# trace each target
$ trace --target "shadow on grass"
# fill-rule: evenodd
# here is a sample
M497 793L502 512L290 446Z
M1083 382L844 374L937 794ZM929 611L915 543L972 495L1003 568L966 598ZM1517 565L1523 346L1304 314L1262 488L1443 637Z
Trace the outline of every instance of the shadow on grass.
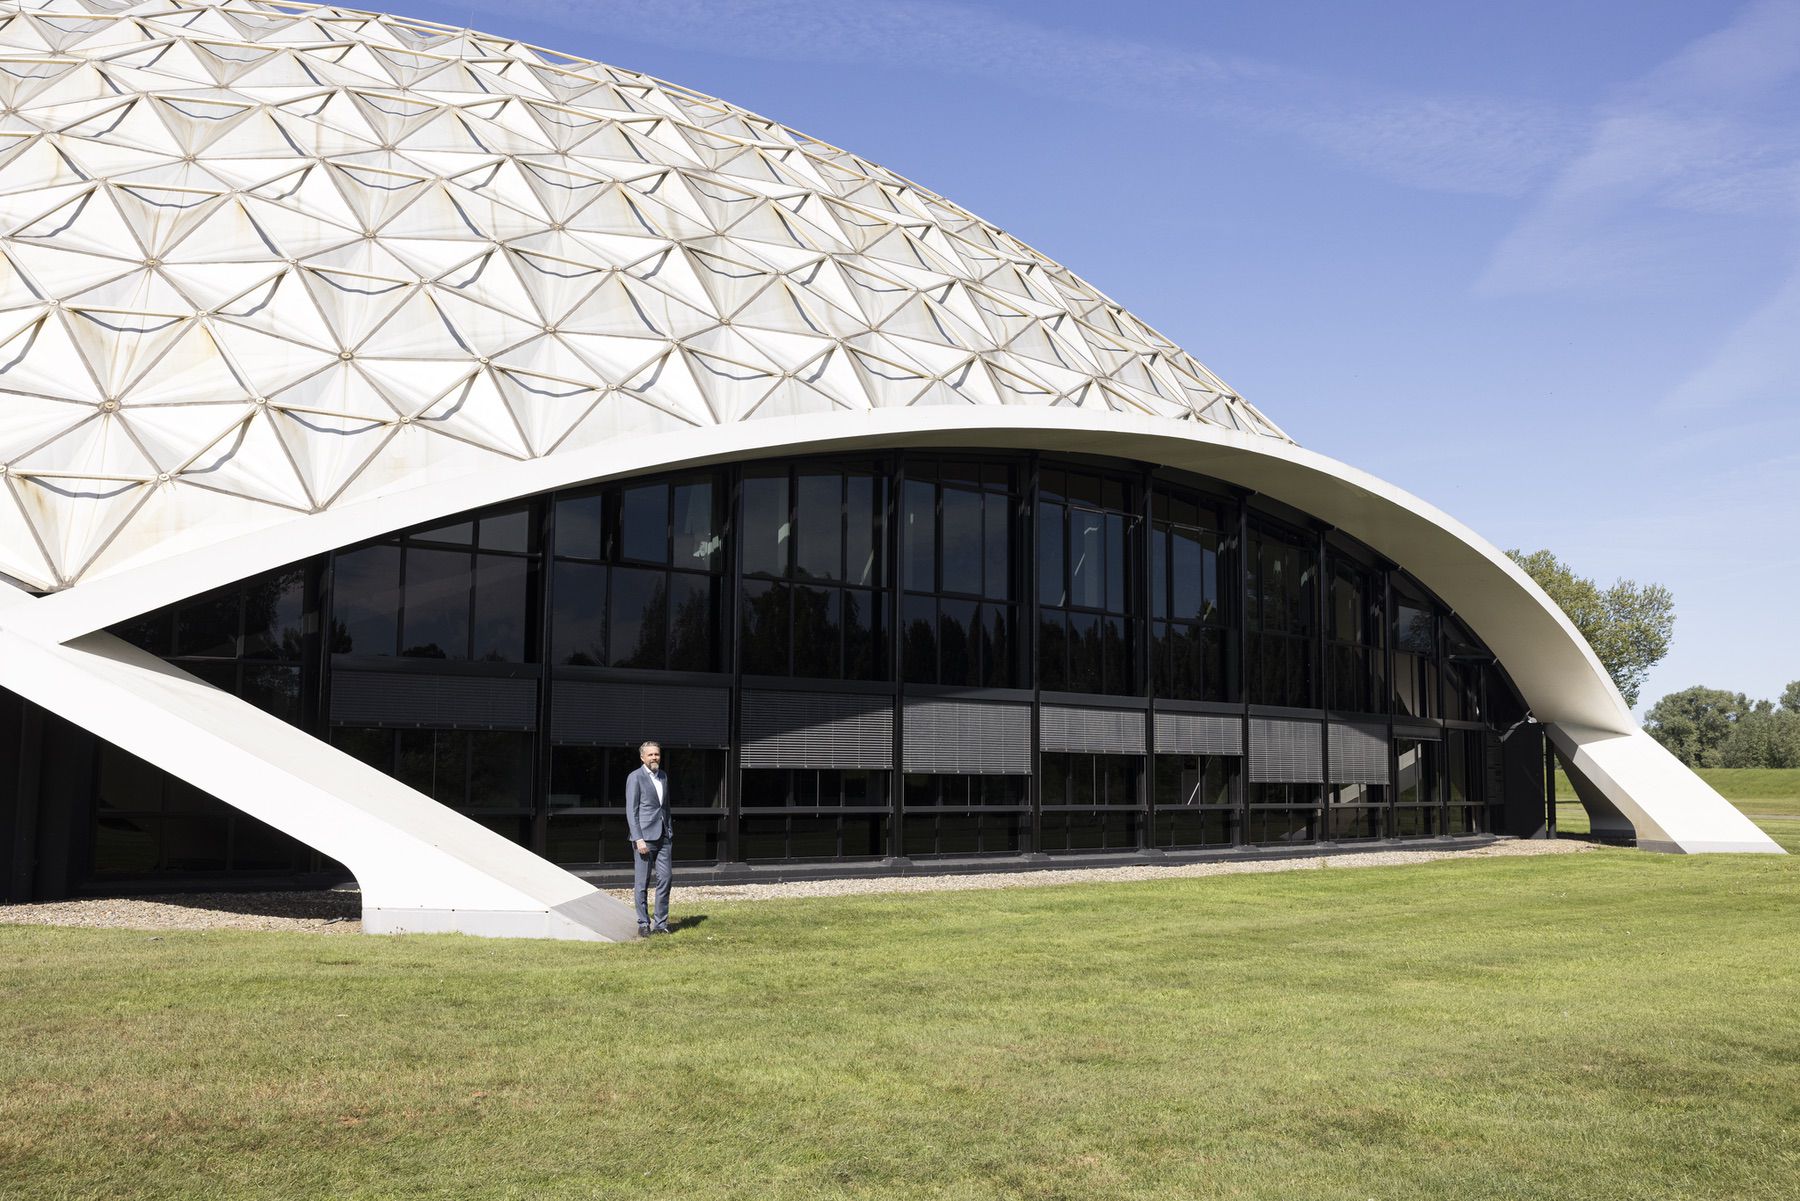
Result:
M181 908L246 915L292 918L355 920L362 916L362 902L360 892L352 890L237 893L224 892L136 896L120 900L148 901Z

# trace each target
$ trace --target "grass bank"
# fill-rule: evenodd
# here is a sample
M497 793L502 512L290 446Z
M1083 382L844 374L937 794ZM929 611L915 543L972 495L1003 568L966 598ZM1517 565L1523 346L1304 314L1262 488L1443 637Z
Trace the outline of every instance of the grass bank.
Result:
M0 1179L16 1197L1021 1198L1790 1198L1800 1162L1800 858L1670 857L1601 849L1585 855L1043 889L689 906L675 936L627 946L252 934L169 935L0 926Z
M1698 776L1741 810L1748 813L1800 816L1800 769L1703 769L1695 771ZM1559 766L1556 773L1557 794L1559 801L1575 802L1576 795L1565 771Z

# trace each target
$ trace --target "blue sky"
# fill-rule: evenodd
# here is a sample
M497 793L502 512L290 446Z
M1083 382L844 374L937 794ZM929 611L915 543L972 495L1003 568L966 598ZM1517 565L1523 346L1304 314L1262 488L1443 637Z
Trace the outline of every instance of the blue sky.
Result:
M973 4L918 0L482 0L445 4L391 0L399 12L527 39L707 91L863 155L947 196L1075 270L1194 354L1307 447L1372 471L1442 507L1500 546L1547 547L1602 583L1624 576L1667 584L1678 600L1674 649L1643 690L1646 702L1696 682L1771 697L1800 673L1800 1L1592 0L1586 3L1275 0L1262 4L1039 1Z

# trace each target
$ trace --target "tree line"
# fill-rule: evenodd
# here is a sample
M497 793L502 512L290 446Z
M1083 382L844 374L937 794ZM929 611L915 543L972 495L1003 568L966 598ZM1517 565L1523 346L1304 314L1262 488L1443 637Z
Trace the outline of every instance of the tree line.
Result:
M1647 713L1643 728L1689 767L1760 768L1800 768L1800 679L1788 684L1778 701L1748 699L1745 693L1695 686L1663 697Z

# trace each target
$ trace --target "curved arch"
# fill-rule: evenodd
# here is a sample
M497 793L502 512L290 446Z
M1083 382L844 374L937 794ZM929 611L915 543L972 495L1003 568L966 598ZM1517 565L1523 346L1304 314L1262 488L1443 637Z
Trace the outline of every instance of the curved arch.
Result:
M1442 599L1499 658L1539 720L1545 723L1575 771L1632 822L1641 845L1652 849L1780 851L1769 838L1640 730L1604 669L1558 607L1500 551L1442 511L1374 476L1294 445L1195 423L1084 410L970 406L890 409L747 422L632 438L458 477L427 479L249 536L231 539L158 562L97 578L0 614L0 622L58 644L155 608L288 562L463 511L583 482L675 466L744 459L786 450L809 453L890 447L983 446L1105 454L1194 471L1271 497L1335 525L1408 570Z

